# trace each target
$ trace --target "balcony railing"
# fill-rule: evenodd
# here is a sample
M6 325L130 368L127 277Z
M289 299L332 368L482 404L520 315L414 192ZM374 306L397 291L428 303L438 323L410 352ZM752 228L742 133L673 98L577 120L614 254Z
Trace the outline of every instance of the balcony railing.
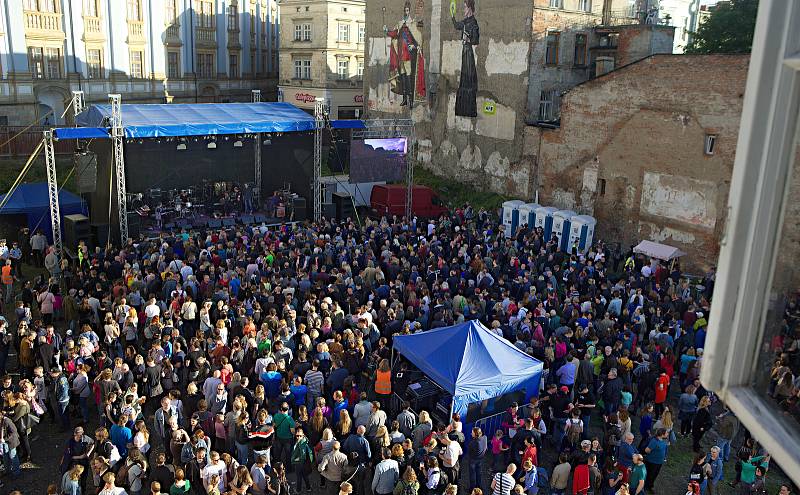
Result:
M25 24L25 28L31 30L54 32L63 32L61 20L62 17L60 13L52 13L42 12L26 11L24 14Z
M199 43L212 44L216 43L216 32L215 28L197 27L196 32L197 40Z
M102 34L102 23L100 17L84 17L84 25L85 33L97 36Z
M143 35L144 27L142 21L128 21L128 37L129 41L134 40L144 40L144 33Z
M166 32L166 36L168 40L180 40L180 26L176 24L172 24L167 27Z

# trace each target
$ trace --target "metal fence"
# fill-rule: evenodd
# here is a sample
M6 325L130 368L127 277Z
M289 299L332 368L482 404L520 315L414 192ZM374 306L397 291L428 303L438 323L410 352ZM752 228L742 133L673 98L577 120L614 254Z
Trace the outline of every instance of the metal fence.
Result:
M33 126L29 127L19 126L0 126L0 156L7 157L13 157L18 156L27 157L32 153L43 137L43 131L53 128L49 126ZM70 140L64 141L55 141L54 146L55 154L70 154L74 153L75 147L75 141Z
M498 429L502 429L502 421L505 411L503 411L496 414L482 418L474 422L472 426L475 427L479 427L487 437L491 438ZM528 417L530 414L531 405L527 404L520 407L519 413L519 417Z

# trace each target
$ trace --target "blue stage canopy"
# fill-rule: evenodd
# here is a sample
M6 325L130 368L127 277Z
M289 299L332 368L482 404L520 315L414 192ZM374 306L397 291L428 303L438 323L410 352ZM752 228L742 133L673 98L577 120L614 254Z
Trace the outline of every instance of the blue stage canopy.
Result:
M543 367L541 362L523 352L505 339L491 332L479 322L471 321L458 325L410 335L394 336L393 347L453 396L453 410L465 418L469 404L501 396L525 388L526 398L537 395Z
M245 133L295 132L315 130L315 118L291 104L282 102L272 103L188 104L122 104L122 119L126 138L144 138L240 134ZM111 114L111 105L93 105L79 115L77 121L81 127L108 128Z
M68 127L66 128L58 128L54 129L55 138L59 140L79 139L106 138L111 138L107 128L85 127Z

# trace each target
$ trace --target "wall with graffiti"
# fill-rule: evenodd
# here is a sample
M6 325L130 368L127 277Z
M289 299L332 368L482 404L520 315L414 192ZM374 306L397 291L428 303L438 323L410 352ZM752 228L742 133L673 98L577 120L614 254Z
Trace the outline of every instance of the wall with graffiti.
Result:
M523 155L523 132L527 98L527 80L532 0L370 0L367 4L367 47L364 88L368 118L411 118L416 122L417 144L415 152L419 163L442 175L453 176L506 194L529 196L531 187L531 164Z

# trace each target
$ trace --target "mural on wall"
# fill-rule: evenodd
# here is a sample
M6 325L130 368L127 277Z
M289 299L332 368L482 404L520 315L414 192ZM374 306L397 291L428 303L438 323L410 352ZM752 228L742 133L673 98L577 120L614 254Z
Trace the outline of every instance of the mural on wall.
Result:
M455 1L451 0L450 12L453 25L456 30L461 31L462 53L459 87L457 93L455 108L455 115L466 117L477 117L477 103L478 79L474 46L479 45L479 26L475 16L475 0L464 0L464 19L456 22L455 15Z
M389 75L391 92L402 96L401 106L413 107L415 101L424 101L426 95L425 74L425 61L423 49L423 39L420 27L422 23L412 17L410 0L405 0L403 17L391 31L384 23L384 33L391 39L389 59Z

